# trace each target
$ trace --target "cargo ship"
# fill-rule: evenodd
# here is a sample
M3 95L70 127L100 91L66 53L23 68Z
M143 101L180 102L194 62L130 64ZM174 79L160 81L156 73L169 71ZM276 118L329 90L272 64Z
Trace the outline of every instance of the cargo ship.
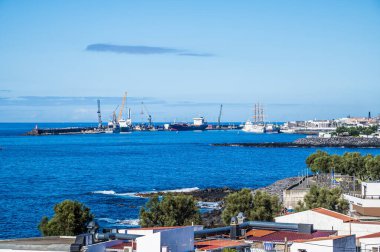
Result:
M202 131L206 129L208 125L203 117L198 117L200 118L193 118L193 124L183 123L174 123L169 125L170 130L177 131L195 131L199 130Z

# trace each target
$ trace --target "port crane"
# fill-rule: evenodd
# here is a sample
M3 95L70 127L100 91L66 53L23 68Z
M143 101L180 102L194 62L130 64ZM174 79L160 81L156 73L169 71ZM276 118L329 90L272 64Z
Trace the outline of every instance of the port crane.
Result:
M218 124L217 126L220 130L221 127L221 123L220 125L221 121L222 111L223 106L224 105L220 104L220 107L218 119Z
M125 92L125 93L122 100L122 104L120 108L119 113L117 120L118 122L122 119L123 111L126 101L127 96L127 92Z
M117 123L116 110L118 109L119 105L117 105L112 114L112 121L115 125Z
M98 109L97 113L98 115L98 128L101 129L103 128L101 116L100 102L99 98L97 101Z
M145 110L148 117L147 120L148 118L148 126L152 126L152 118L151 114L150 114L148 109L147 108L147 107L143 101L141 103L142 107L141 114L142 115L144 114L144 110Z

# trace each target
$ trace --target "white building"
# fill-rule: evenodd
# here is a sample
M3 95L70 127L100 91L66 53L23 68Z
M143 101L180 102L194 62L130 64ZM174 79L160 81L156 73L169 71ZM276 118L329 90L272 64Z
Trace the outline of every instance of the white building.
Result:
M330 237L316 238L308 240L300 240L294 241L290 248L290 252L343 252L352 251L352 252L356 251L355 236L353 235L348 235L346 236L334 236Z
M362 236L357 238L357 244L361 249L361 251L380 251L380 231L379 233L369 234L371 235Z
M287 223L296 223L313 224L314 229L323 230L336 230L338 233L338 235L349 235L354 234L357 236L362 236L374 233L379 232L380 228L380 222L364 222L346 215L322 208L315 208L315 209L299 212L277 217L275 219L276 222Z
M88 252L164 252L188 252L194 250L194 231L202 228L202 226L187 226L183 227L163 227L141 228L121 230L121 233L136 235L141 235L141 236L132 241L115 240L88 246Z
M376 217L380 218L380 182L362 182L361 189L361 194L357 195L353 194L344 194L344 198L350 203L350 213L355 216L359 217L366 216Z

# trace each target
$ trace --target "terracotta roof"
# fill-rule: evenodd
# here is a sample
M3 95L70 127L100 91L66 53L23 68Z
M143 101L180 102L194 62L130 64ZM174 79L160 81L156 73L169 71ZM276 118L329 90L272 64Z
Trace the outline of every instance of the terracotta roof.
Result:
M323 237L319 237L311 239L304 239L294 240L293 242L301 243L306 242L319 241L330 240L334 240L350 236L352 235L343 235L341 236L335 236Z
M266 235L271 234L277 231L267 230L261 230L253 229L249 231L246 234L247 238L248 236L261 237L262 237Z
M357 220L346 215L333 211L323 208L315 208L311 211L317 212L321 214L322 214L335 218L342 220L344 222L351 222Z
M232 247L250 246L250 245L243 242L241 242L233 240L229 240L225 239L226 240L219 239L215 239L217 240L211 240L195 242L195 246L198 250L202 250L206 251L209 250L225 248Z
M261 237L257 237L251 236L246 239L247 240L259 242L266 242L264 241L271 242L284 242L284 241L286 237L288 241L292 241L302 239L312 239L318 237L327 237L332 235L336 233L336 231L319 231L319 230L310 234L288 231L277 231L267 235Z
M181 228L184 226L163 226L161 227L154 227L138 228L132 228L129 230L163 230L172 229Z
M358 238L358 239L367 238L380 238L380 232L376 233L375 233L359 237Z

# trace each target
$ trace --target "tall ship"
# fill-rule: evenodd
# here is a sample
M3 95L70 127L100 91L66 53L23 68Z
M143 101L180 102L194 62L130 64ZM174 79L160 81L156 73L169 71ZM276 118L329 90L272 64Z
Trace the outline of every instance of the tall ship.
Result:
M266 127L264 121L264 114L262 105L261 105L258 103L254 105L254 112L253 121L249 120L247 120L242 129L242 131L250 133L265 133L266 131Z
M169 125L169 127L171 130L178 131L195 131L199 130L202 131L206 129L208 125L205 121L204 117L200 117L196 118L193 118L193 124L183 123L174 123Z

